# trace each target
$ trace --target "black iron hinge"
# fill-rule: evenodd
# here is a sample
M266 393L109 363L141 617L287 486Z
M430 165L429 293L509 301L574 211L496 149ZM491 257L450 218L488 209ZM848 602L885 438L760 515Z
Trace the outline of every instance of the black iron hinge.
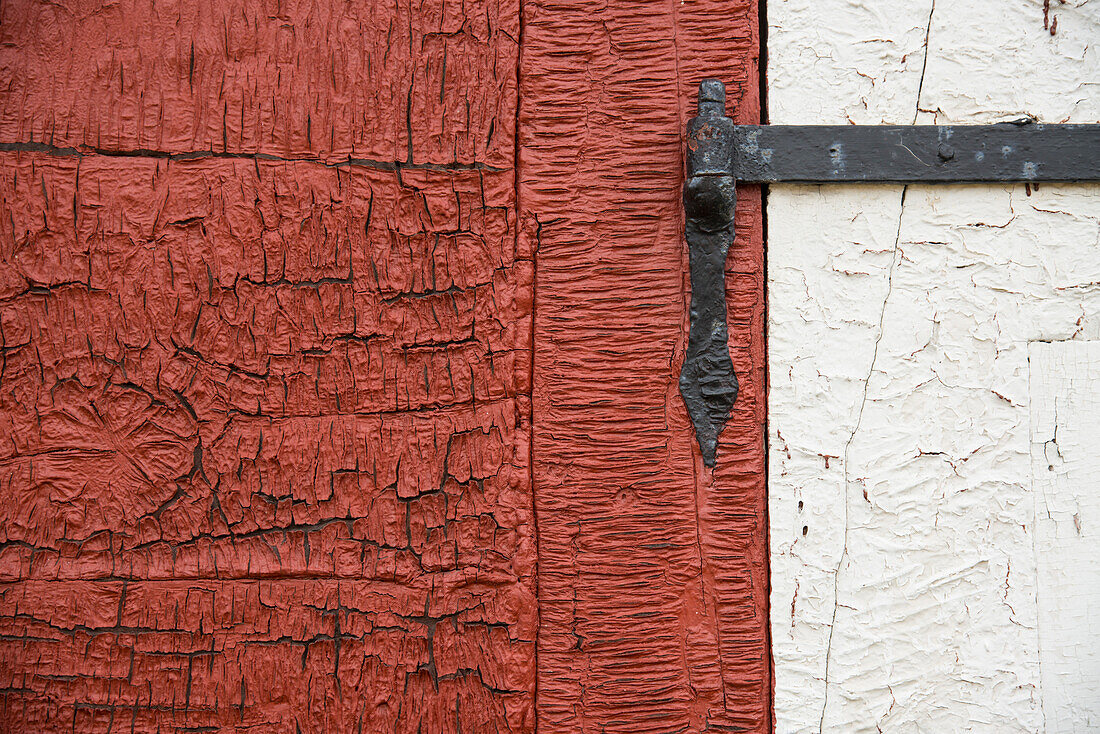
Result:
M946 126L901 126L735 125L725 113L725 84L713 78L700 83L697 115L688 122L684 205L692 291L687 352L680 376L680 387L706 466L715 466L718 438L737 396L738 384L729 355L724 274L726 257L734 236L735 187L737 183L815 183L860 182L894 183L975 182L1067 182L1100 181L1100 124L1039 124L1029 120L988 125Z

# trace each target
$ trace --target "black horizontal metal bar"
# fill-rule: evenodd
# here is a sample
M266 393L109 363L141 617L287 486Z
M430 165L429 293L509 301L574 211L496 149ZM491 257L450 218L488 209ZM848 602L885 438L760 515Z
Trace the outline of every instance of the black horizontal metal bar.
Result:
M678 384L695 432L704 466L715 466L719 439L738 393L738 381L729 355L726 292L726 260L735 231L736 181L763 183L785 182L806 183L855 182L1003 182L1100 181L1100 125L1005 124L965 126L735 126L725 112L725 86L715 78L700 82L697 115L688 121L685 136L684 228L691 282L687 346Z
M984 125L927 126L857 125L834 126L804 125L734 126L732 173L737 181L769 183L786 182L817 183L842 182L1067 182L1100 180L1100 124L1041 124L1028 122Z

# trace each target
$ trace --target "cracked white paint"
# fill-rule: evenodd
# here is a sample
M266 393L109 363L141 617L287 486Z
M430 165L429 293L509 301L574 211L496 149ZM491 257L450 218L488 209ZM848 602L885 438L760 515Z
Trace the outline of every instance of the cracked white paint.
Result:
M1100 432L1100 342L1036 342L1030 346L1031 454L1036 523L1035 534L1041 674L1044 712L1049 732L1100 731L1100 542L1100 454L1095 445Z
M1063 470L1049 471L1034 452L1051 434L1053 404L1100 389L1100 339L1100 185L1043 185L1029 193L1024 186L773 186L768 199L770 501L776 731L1084 732L1100 729L1097 614L1100 523L1089 480L1098 475L1096 402L1074 413L1059 407L1058 424L1076 442ZM969 123L1031 117L1050 122L1100 122L1100 0L1050 1L1045 29L1043 0L934 1L772 0L769 4L769 120L774 123ZM1035 370L1037 342L1068 342L1081 349ZM1073 527L1072 503L1080 505L1080 535L1064 535ZM1055 509L1050 519L1036 512L1039 501Z

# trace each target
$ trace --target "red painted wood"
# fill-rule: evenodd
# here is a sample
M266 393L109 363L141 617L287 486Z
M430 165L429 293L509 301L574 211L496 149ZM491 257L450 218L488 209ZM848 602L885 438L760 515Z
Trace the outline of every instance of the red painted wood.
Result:
M698 79L715 73L729 82L740 122L757 121L755 4L711 0L653 5L524 2L505 0L398 2L121 2L18 0L0 5L0 219L0 498L8 508L0 520L0 731L135 731L191 729L367 732L534 731L609 731L764 731L768 726L763 438L763 282L759 192L743 189L730 268L731 351L743 387L713 474L702 466L675 384L684 347L688 290L680 204L682 131Z
M18 149L0 154L0 454L0 731L190 731L363 732L532 731L534 727L535 555L530 466L531 256L516 248L515 135L519 6L509 0L397 2L187 2L14 0L0 9L0 143ZM193 151L212 151L227 157L165 158ZM366 165L331 166L351 155Z
M525 1L520 103L520 235L536 249L534 413L534 466L539 548L538 716L542 732L769 731L770 723L763 425L765 413L763 255L759 189L740 190L737 238L727 265L731 353L741 384L740 396L721 440L716 471L704 468L677 387L685 346L689 291L681 203L683 132L700 78L717 76L727 83L735 120L759 123L757 4L743 0L695 0L689 3L574 3Z

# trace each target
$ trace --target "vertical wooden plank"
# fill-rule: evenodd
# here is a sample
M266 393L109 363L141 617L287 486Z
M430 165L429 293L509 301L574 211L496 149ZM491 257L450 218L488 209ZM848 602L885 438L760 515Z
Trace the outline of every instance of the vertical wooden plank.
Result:
M1034 503L1038 645L1042 711L1046 730L1076 734L1094 731L1100 720L1100 649L1095 642L1100 638L1100 568L1095 560L1100 534L1100 495L1095 491L1100 464L1094 443L1100 428L1100 341L1031 342L1028 346L1031 481Z
M757 5L749 2L579 3L531 0L524 5L519 138L520 237L536 250L534 409L534 476L539 542L539 724L542 731L768 731L770 675L766 638L766 539L763 442L764 400L763 254L759 190L740 191L737 239L727 264L731 354L741 382L741 393L721 441L716 471L703 467L676 384L685 346L688 286L681 203L683 131L700 78L717 76L727 83L734 118L741 123L759 122Z

